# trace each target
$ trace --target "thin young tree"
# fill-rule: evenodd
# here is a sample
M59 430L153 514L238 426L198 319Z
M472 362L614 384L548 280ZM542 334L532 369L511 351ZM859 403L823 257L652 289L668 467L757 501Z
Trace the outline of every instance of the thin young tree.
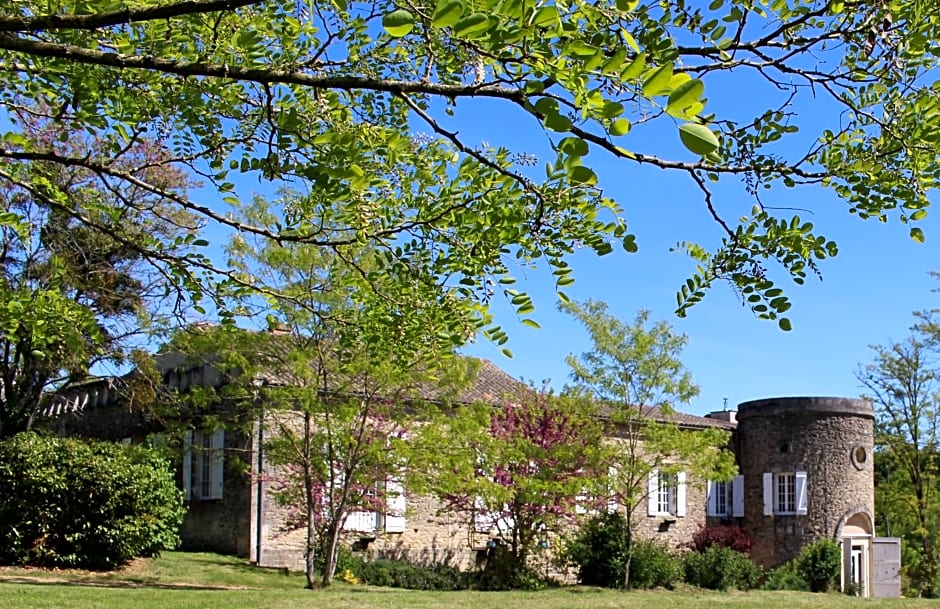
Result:
M623 576L624 587L630 587L629 576L639 507L649 498L649 477L657 471L667 475L683 471L702 479L729 479L735 471L734 458L728 449L729 433L721 429L683 430L672 418L676 406L686 403L698 393L690 374L679 358L688 338L676 334L667 322L650 323L648 311L639 311L632 323L624 323L609 313L606 303L587 301L562 303L559 307L582 323L590 334L593 350L567 357L573 383L569 391L589 396L603 407L608 426L608 434L616 438L607 457L606 469L609 473L609 494L622 510L626 521L625 529L627 553Z

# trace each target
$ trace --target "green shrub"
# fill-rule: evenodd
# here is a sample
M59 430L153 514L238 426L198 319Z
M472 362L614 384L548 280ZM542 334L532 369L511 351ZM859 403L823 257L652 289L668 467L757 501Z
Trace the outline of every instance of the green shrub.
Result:
M580 584L613 588L623 587L624 570L628 553L626 522L620 513L604 513L593 517L585 523L574 537L567 542L565 550L566 561L578 568L577 577Z
M841 563L841 549L834 541L827 539L822 539L804 547L795 560L797 570L813 592L825 592L835 587L839 579Z
M600 514L590 519L567 544L565 551L567 561L578 568L578 583L611 588L621 588L624 584L624 572L630 551L625 518L619 512ZM680 578L680 563L663 544L644 541L635 541L633 549L633 555L630 564L630 587L642 589L657 587L672 587Z
M384 559L378 559L373 561L362 563L358 577L361 582L379 586L411 589L418 590L456 590L468 588L471 579L453 567L443 566L426 567L413 565L404 561Z
M155 451L145 448L102 442L90 442L23 433L0 442L0 484L4 498L0 505L0 564L23 564L52 567L110 569L123 565L135 557L153 555L178 545L178 530L185 512L181 496L167 461Z
M796 568L796 561L790 561L767 572L762 587L765 590L780 590L809 591L809 585Z
M645 589L657 587L671 588L680 578L680 562L666 546L660 543L645 541L634 542L633 555L630 565L630 587L638 589Z
M717 590L737 589L742 590L748 590L754 588L760 579L761 571L750 559L746 554L728 548L715 545L708 547L702 552L689 552L683 556L683 569L686 583L700 587Z

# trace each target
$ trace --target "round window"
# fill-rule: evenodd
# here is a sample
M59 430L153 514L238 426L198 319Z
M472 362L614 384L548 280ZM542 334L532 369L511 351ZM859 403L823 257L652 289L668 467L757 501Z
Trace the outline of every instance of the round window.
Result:
M851 460L854 466L858 469L863 469L867 464L869 457L868 451L866 447L861 445L855 445L851 451Z

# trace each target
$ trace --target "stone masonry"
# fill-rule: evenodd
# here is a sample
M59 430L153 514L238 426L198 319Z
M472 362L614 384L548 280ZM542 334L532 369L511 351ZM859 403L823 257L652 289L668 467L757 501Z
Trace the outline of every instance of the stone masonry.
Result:
M773 567L793 558L805 544L824 538L838 539L843 525L852 515L865 514L869 523L873 521L874 491L872 463L874 412L869 402L856 399L814 397L810 398L793 397L758 400L740 404L735 438L739 468L744 477L745 497L744 526L752 538L752 558L762 566ZM806 471L807 515L764 515L764 473L786 473Z

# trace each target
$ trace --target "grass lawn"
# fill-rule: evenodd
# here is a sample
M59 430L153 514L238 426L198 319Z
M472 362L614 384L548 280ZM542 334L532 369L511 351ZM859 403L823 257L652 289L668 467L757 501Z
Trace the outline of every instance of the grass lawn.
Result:
M168 553L156 560L139 561L126 570L108 574L71 571L45 571L7 568L0 570L0 609L118 609L306 609L315 608L344 609L428 608L467 609L678 609L696 609L704 605L714 607L779 609L864 607L868 609L929 607L940 609L940 602L915 599L857 599L838 594L825 595L789 592L720 593L697 591L653 591L625 593L594 588L574 587L532 592L422 592L347 585L341 581L328 590L305 591L303 576L249 567L243 560L210 554L184 553Z

